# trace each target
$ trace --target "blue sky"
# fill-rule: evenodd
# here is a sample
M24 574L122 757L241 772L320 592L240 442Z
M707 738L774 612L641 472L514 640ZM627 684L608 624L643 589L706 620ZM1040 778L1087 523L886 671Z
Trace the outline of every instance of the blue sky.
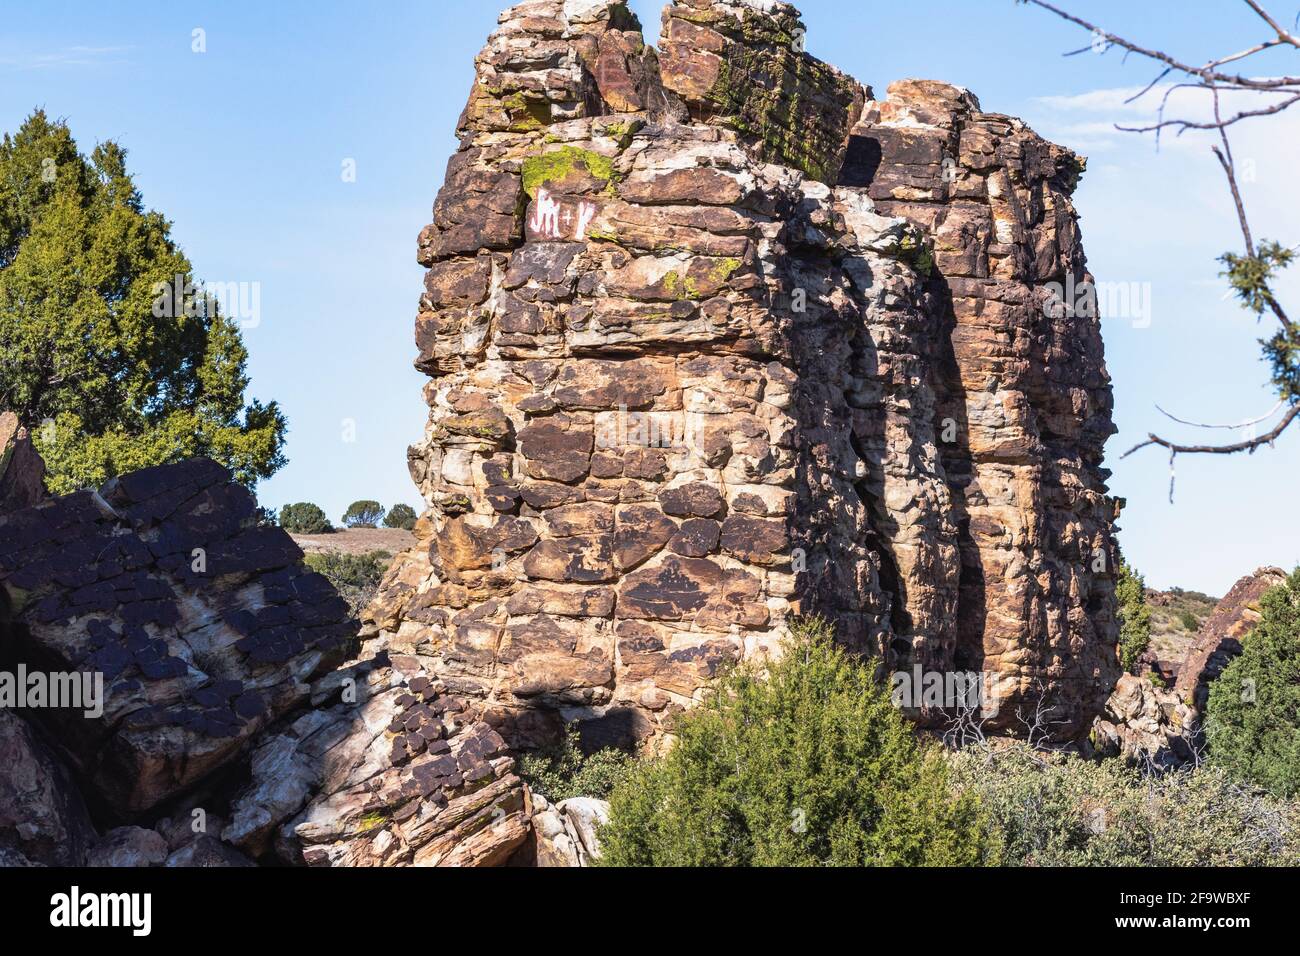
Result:
M490 0L390 0L369 4L334 2L79 2L7 5L0 43L0 130L14 130L35 106L67 120L84 151L106 138L122 143L147 204L164 212L200 276L212 282L260 282L261 322L245 331L254 396L279 400L290 419L289 466L258 489L264 504L316 500L335 520L356 497L421 504L405 469L405 448L423 433L422 376L412 369L412 327L422 276L414 258L416 233L428 220L473 74L472 61L505 4ZM1145 84L1154 74L1147 64L1117 54L1060 56L1087 44L1087 34L1012 0L802 0L810 51L883 91L893 79L918 76L960 83L977 93L986 111L1020 115L1041 133L1090 155L1090 167L1076 198L1092 270L1099 280L1138 283L1151 294L1151 322L1109 316L1103 326L1121 433L1108 444L1112 491L1128 500L1120 541L1151 584L1224 592L1237 577L1265 563L1293 567L1300 561L1300 519L1286 504L1300 460L1300 432L1251 457L1179 459L1177 502L1168 504L1168 459L1153 449L1121 462L1118 455L1154 428L1178 437L1203 437L1162 420L1155 403L1186 419L1238 422L1272 409L1254 319L1224 297L1215 256L1239 245L1229 200L1206 141L1154 142L1110 130L1114 121L1141 119L1117 92ZM1077 14L1199 62L1262 39L1243 5L1210 0L1059 0ZM1245 194L1259 234L1293 244L1300 207L1293 184L1300 127L1287 118L1242 135L1237 154L1251 165ZM659 0L631 0L653 42L658 30ZM194 30L204 30L206 53L192 53ZM1286 69L1281 55L1256 69ZM355 182L341 175L348 160L355 162ZM1283 286L1295 303L1300 283Z

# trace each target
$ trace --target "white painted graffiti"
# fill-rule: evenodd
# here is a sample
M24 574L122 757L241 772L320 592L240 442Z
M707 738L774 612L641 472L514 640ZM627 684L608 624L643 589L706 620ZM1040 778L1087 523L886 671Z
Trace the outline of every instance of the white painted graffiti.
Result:
M553 240L562 240L570 238L579 241L585 240L587 229L596 215L596 207L594 203L584 200L577 203L575 208L553 198L547 189L539 189L533 211L528 220L528 229L538 237Z

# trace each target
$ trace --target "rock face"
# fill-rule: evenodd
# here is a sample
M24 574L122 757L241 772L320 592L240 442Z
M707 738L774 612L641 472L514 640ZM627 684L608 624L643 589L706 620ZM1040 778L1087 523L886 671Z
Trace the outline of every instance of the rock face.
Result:
M44 463L32 446L29 435L12 412L0 412L0 512L17 509L35 504L45 496L44 483Z
M553 805L537 794L531 794L534 865L541 867L588 867L601 857L601 851L597 833L598 827L609 821L609 805L607 801L581 797L568 799Z
M278 734L265 738L252 756L252 785L237 797L222 839L249 852L260 853L274 837L279 858L312 866L494 865L504 863L530 832L523 788L502 738L487 725L467 719L465 703L446 692L445 684L428 677L416 657L380 657L348 666L317 687L317 705ZM355 701L341 693L345 685L357 688ZM343 698L331 708L320 706L336 695Z
M185 790L229 760L257 732L306 699L309 681L345 659L345 642L356 634L345 603L323 577L304 568L301 553L282 529L257 527L254 499L213 461L198 460L137 472L112 481L99 491L69 495L0 517L0 585L9 635L5 654L46 672L102 676L102 716L85 717L88 708L41 711L39 717L69 754L77 770L116 814L138 814Z
M1182 765L1195 759L1198 744L1197 715L1172 692L1154 685L1149 678L1127 674L1121 675L1102 715L1094 723L1092 745L1102 756L1116 756L1162 769Z
M1266 567L1238 580L1198 631L1195 641L1179 670L1175 690L1179 698L1199 713L1203 712L1208 699L1209 685L1241 651L1241 641L1260 619L1258 604L1264 593L1271 588L1285 583L1287 576L1280 568Z
M504 862L529 836L524 790L503 740L411 657L391 658L377 648L346 664L358 627L328 581L302 565L302 554L283 530L258 526L253 498L213 461L198 460L124 475L100 488L0 514L0 657L5 675L41 674L50 688L63 675L84 694L76 708L28 698L23 712L0 709L0 853L8 865L181 866L249 866L255 859L312 865L487 865ZM86 805L107 830L100 836Z
M1266 591L1287 581L1283 570L1267 566L1239 580L1203 622L1185 659L1177 669L1177 681L1171 689L1154 686L1148 677L1125 674L1120 679L1103 713L1095 723L1091 742L1104 755L1121 755L1130 760L1147 760L1159 767L1177 766L1194 761L1205 743L1200 724L1209 695L1209 686L1242 650L1241 641L1260 619L1258 603Z
M0 816L0 857L13 856L1 864L7 866L33 864L57 866L82 866L96 834L81 796L73 784L70 775L47 746L38 740L33 728L9 710L0 708Z
M792 615L815 612L832 620L843 643L892 669L983 671L999 710L993 726L1014 731L1017 712L1045 699L1060 738L1084 734L1116 682L1113 501L1107 497L1101 447L1114 428L1097 316L1071 297L1089 281L1070 197L1083 162L1011 118L984 113L968 91L919 80L893 84L887 100L805 53L798 12L783 2L680 0L665 9L662 52L647 48L626 5L610 0L534 0L505 12L482 54L447 176L417 254L428 270L415 332L431 420L409 463L429 508L366 615L379 647L429 660L432 673L515 746L537 746L574 718L588 741L632 743L657 732L727 662L772 650Z

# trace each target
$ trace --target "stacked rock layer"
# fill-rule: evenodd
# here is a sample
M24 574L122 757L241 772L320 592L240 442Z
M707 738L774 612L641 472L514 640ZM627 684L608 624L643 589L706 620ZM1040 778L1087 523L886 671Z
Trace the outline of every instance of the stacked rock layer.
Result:
M428 268L415 331L431 419L409 462L429 508L417 527L419 547L399 557L367 615L380 647L418 656L514 746L538 746L574 719L591 742L633 743L661 731L668 716L694 702L722 664L774 650L792 617L816 612L834 623L839 640L890 670L984 673L992 726L1013 730L1026 712L1048 713L1055 736L1084 733L1116 682L1113 518L1100 463L1112 405L1096 315L1063 306L1059 291L1089 281L1070 197L1083 163L1012 118L983 113L969 92L920 80L893 84L886 99L806 53L799 13L783 2L680 0L665 10L662 50L648 48L624 3L605 0L536 0L509 9L476 62L476 80L418 258Z

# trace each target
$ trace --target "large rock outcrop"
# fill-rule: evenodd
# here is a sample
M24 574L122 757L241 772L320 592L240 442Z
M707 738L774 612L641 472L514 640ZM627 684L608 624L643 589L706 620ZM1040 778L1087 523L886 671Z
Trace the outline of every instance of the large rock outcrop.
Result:
M5 865L246 866L257 860L313 865L486 865L505 862L529 834L525 791L501 737L428 675L416 657L396 658L356 647L357 623L328 580L304 567L302 553L282 529L259 526L253 497L212 461L197 460L123 475L100 488L0 513L0 659L5 696L38 677L43 697L25 694L18 710L0 709L0 858ZM82 692L75 706L50 696L56 684Z
M75 709L44 709L38 714L100 798L117 814L138 814L185 790L228 761L256 733L307 698L309 682L346 658L346 642L356 634L347 606L325 579L301 565L302 554L282 529L257 527L255 500L215 462L200 460L137 472L109 482L102 490L65 496L0 517L0 590L8 607L5 657L48 673L102 676L102 716L90 717Z
M1264 567L1238 580L1199 629L1194 642L1180 668L1174 690L1181 700L1199 713L1203 713L1208 700L1209 684L1218 677L1232 660L1241 653L1241 641L1260 619L1259 602L1265 592L1286 582L1287 574L1277 567Z
M1083 162L1011 118L982 112L970 92L920 80L893 84L886 100L803 51L803 24L788 3L742 0L680 0L665 9L662 50L647 48L626 5L610 0L533 0L505 12L482 54L455 152L417 256L428 269L415 332L431 415L424 439L410 450L411 472L428 502L415 549L399 557L368 614L376 646L429 659L433 673L516 746L534 746L577 718L588 741L630 743L660 731L668 714L691 704L722 663L773 649L792 615L815 612L834 620L841 641L892 669L983 671L1002 730L1043 702L1056 737L1079 737L1101 710L1116 679L1113 502L1107 497L1101 447L1114 428L1097 316L1060 295L1089 281L1070 197Z

